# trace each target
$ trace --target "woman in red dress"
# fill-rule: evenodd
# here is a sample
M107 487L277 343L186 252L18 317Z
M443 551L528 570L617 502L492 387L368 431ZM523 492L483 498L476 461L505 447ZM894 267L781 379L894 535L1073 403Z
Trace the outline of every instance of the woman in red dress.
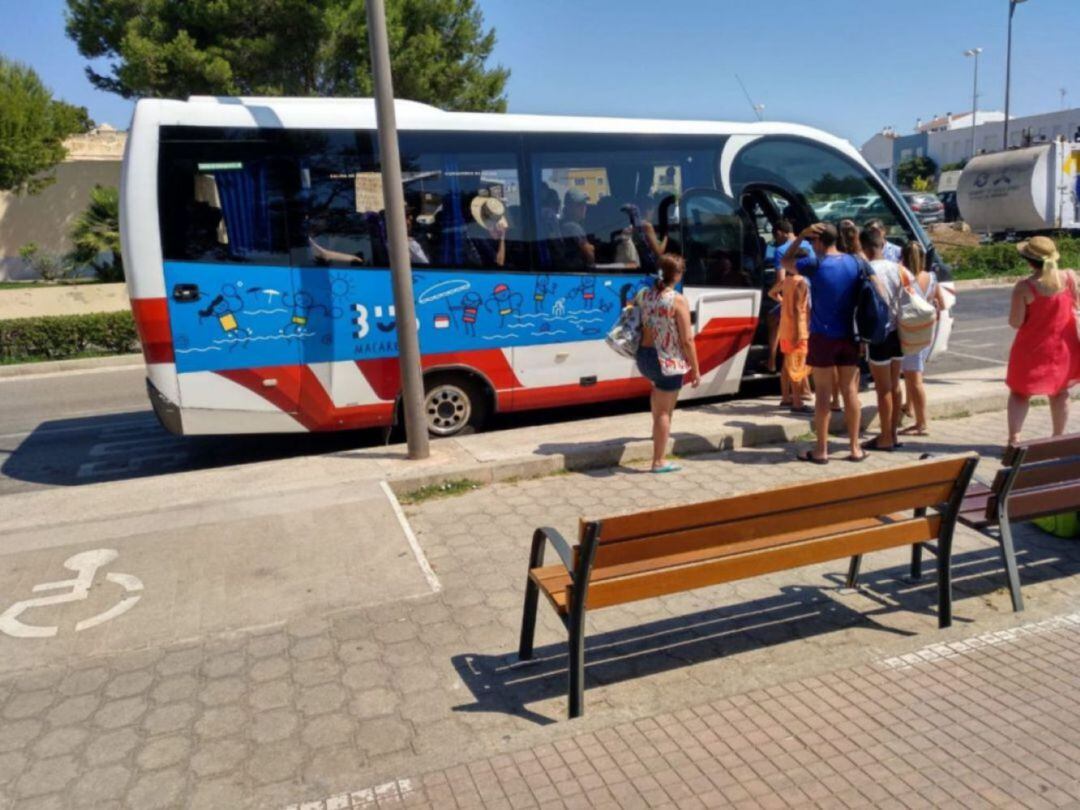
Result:
M1013 290L1009 323L1017 332L1010 353L1006 381L1010 394L1008 405L1009 445L1018 444L1031 396L1049 396L1054 436L1064 434L1068 415L1069 388L1080 380L1080 340L1078 336L1076 311L1080 306L1080 296L1074 271L1057 269L1059 255L1053 240L1047 237L1038 236L1017 245L1018 251L1032 268L1032 274L1016 284Z

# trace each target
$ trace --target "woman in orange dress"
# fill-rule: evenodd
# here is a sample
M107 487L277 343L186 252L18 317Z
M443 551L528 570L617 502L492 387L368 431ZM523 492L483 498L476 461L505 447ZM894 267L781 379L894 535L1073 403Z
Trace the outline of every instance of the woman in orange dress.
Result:
M790 399L792 412L803 412L811 410L803 404L803 398L809 396L808 378L811 370L806 363L809 333L809 293L806 279L795 270L786 273L783 281L773 287L769 295L780 302L779 343L784 359L781 371L781 400Z
M1054 437L1064 433L1068 416L1069 388L1080 380L1080 339L1077 332L1077 310L1080 306L1080 296L1074 271L1057 269L1059 255L1054 242L1049 237L1037 236L1018 245L1017 249L1031 267L1032 275L1016 283L1013 291L1009 322L1017 331L1010 353L1006 381L1009 390L1008 419L1009 445L1017 445L1032 396L1049 396Z

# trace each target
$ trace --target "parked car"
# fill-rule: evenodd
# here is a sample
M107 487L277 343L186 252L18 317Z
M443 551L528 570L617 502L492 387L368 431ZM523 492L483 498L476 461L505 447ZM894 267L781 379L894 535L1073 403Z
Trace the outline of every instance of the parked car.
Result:
M954 222L960 219L960 215L955 191L949 191L945 192L939 192L937 196L944 207L944 222Z
M933 194L924 192L903 192L903 198L922 225L927 225L944 221L944 212L945 208L941 201Z

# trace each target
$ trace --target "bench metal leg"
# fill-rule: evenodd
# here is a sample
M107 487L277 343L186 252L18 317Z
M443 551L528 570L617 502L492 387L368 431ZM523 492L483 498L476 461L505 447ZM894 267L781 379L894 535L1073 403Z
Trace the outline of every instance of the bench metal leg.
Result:
M1024 608L1013 542L1011 534L1010 522L1007 518L1001 522L999 528L999 540L1009 586L1014 612L1021 612Z
M539 589L536 583L527 575L519 649L518 660L528 660L532 659L538 605ZM544 557L545 539L543 532L538 529L534 534L529 560L529 572L535 568L542 566Z
M846 587L852 589L856 587L857 582L861 565L862 555L856 555L851 557L849 568L846 581Z
M940 537L938 544L937 559L939 602L939 628L946 628L951 626L952 616L952 592L951 569L952 530L950 530Z
M912 555L910 576L912 580L917 581L921 579L922 575L922 553L924 547L922 543L917 543L912 546Z
M572 615L568 627L569 632L568 649L569 688L568 697L568 716L572 719L583 715L584 707L584 609L575 612L576 616Z

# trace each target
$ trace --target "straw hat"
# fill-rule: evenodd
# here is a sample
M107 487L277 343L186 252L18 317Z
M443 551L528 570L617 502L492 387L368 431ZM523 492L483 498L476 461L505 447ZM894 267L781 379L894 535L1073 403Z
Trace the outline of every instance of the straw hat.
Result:
M505 228L509 226L505 215L505 206L502 201L496 198L477 196L470 202L470 211L472 216L477 223L486 229L491 230L498 226Z
M1057 261L1059 257L1054 241L1048 237L1042 236L1035 236L1028 240L1018 243L1017 249L1021 256L1038 262Z

